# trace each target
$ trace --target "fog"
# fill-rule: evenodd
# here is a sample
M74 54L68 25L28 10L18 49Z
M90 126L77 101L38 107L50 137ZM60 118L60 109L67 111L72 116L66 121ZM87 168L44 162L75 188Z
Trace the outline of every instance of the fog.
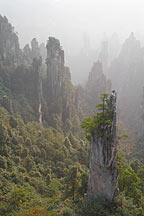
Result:
M53 36L59 39L65 51L66 63L71 68L72 78L75 83L84 82L93 63L97 58L99 54L98 54L101 48L101 42L105 40L113 40L113 32L118 34L117 38L119 45L123 43L126 38L128 38L131 32L135 33L136 37L143 41L144 29L143 25L144 15L143 10L144 4L143 0L103 0L0 0L0 14L5 15L15 28L15 30L18 34L21 46L22 47L36 37L39 42L46 42L49 36ZM79 59L83 54L89 56L86 64L82 66L79 62L83 62L84 58ZM78 69L79 73L76 73Z

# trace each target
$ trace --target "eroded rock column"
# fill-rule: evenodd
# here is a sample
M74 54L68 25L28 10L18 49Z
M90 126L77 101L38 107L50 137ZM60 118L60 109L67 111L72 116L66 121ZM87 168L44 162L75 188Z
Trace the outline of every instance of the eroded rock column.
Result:
M117 187L118 181L119 172L116 168L117 146L116 131L116 94L114 90L112 93L105 103L106 107L110 110L111 114L112 114L111 123L110 125L105 125L104 128L100 128L99 130L102 130L102 133L92 133L91 136L91 140L90 161L90 167L87 193L85 199L86 202L92 199L101 198L111 201L113 200Z

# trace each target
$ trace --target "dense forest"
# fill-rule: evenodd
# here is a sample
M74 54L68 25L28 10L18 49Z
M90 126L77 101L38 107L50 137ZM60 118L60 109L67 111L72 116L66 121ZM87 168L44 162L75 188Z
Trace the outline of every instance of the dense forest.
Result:
M72 85L70 69L65 64L64 52L60 44L59 40L53 37L49 37L47 45L39 44L35 37L31 42L31 46L28 44L21 50L18 37L13 27L5 16L0 16L0 215L5 216L140 216L144 215L144 161L143 157L144 151L144 104L143 85L144 75L143 71L144 67L144 51L139 42L132 33L124 43L118 56L114 59L109 67L106 67L105 61L105 50L100 53L101 58L98 61L94 62L85 85ZM106 110L105 120L102 114L105 108L104 99L110 96L113 87L117 93L117 133L116 137L117 149L117 154L115 166L119 173L117 191L114 197L111 201L101 198L91 200L85 204L85 200L88 184L90 154L91 142L91 135L101 124L105 126L110 125L111 112ZM103 72L107 70L107 77ZM105 45L103 49L107 49Z

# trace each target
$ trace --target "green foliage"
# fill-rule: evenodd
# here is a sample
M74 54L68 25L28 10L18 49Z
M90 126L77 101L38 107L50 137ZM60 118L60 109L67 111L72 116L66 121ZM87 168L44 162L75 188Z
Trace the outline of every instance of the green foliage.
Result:
M83 206L84 195L87 189L88 175L89 151L89 143L85 141L80 124L91 104L94 99L98 101L98 96L100 92L110 86L106 78L103 74L96 76L94 80L90 74L87 93L81 86L73 87L70 78L70 74L65 67L59 78L62 84L55 89L56 97L51 94L51 80L46 78L46 71L44 65L42 65L42 85L43 92L40 91L40 85L41 81L38 72L34 66L36 66L37 60L32 63L32 54L30 49L28 55L20 50L17 36L14 32L13 27L8 22L7 18L1 16L0 20L2 28L0 40L1 53L0 76L0 179L0 215L5 216L73 216L77 215L98 216L144 216L144 165L137 160L130 160L130 166L126 160L128 155L125 155L126 164L119 156L119 163L118 167L120 171L119 188L120 193L112 204L99 199L88 203L86 207ZM98 111L96 116L84 119L81 127L85 129L86 135L89 140L92 133L103 136L106 128L110 128L112 121L112 113L109 108L109 95L105 93L100 97L101 101L97 106ZM43 125L38 123L39 113L38 111L39 101L41 101L42 107ZM140 152L132 155L140 155L143 162L143 150L137 150ZM94 64L102 69L101 64ZM127 135L123 135L119 139L127 137ZM125 145L124 151L129 146ZM88 96L84 97L88 92ZM88 107L84 105L88 103Z
M143 206L140 207L140 206L134 204L133 200L132 198L128 198L125 194L124 192L122 193L120 193L119 196L117 196L115 200L114 213L113 215L116 216L143 216L144 214Z
M106 128L112 124L112 111L108 108L107 104L109 103L108 94L103 94L101 98L102 101L103 102L97 105L99 111L101 111L102 112L97 112L97 115L89 118L85 118L82 123L81 126L81 127L85 129L86 135L86 136L89 140L89 134L94 133L98 135L102 136Z
M75 216L75 214L73 210L67 207L68 208L63 209L63 216Z
M105 202L105 201L101 199L96 199L98 200L89 201L87 205L83 207L82 212L81 210L81 215L84 216L112 216L112 213L108 207L109 205L110 207L110 204Z
M65 191L65 180L67 176L71 176L73 180L69 186L70 196L81 196L83 195L78 195L78 187L81 186L81 180L79 170L78 173L78 178L70 171L74 162L78 163L79 168L79 162L83 165L82 171L86 171L85 161L88 160L87 148L84 141L83 142L75 137L73 133L69 131L66 137L62 131L61 132L51 127L45 128L37 122L24 123L20 116L9 115L4 109L1 109L0 116L1 116L0 133L1 138L0 143L0 192L1 196L0 201L0 215L7 216L14 216L20 213L23 214L32 214L36 206L41 206L41 208L50 210L45 214L51 215L55 215L55 210L59 209L63 209L63 202ZM76 152L85 152L85 160L81 161L79 160L80 156ZM26 196L22 193L26 190Z
M49 185L51 181L51 175L49 174L47 174L46 179L46 183Z
M80 185L78 189L78 193L83 197L86 192L87 192L88 178L88 173L87 172L83 172L80 177L81 184Z
M141 201L142 197L142 193L139 186L141 182L141 180L138 176L130 166L124 167L122 166L120 169L120 170L119 187L120 191L125 191L126 196L131 197L129 198L133 198L134 202L138 204Z
M95 202L89 203L87 207L83 207L83 203L84 195L87 190L89 154L89 143L85 140L80 126L80 122L85 114L83 108L75 108L75 104L72 104L72 97L75 95L69 91L67 102L69 103L71 111L71 120L68 119L69 113L65 111L66 93L64 88L57 101L53 101L47 108L46 102L43 98L43 118L45 122L44 127L37 122L38 118L36 109L37 103L37 97L34 90L34 86L29 87L27 93L23 90L20 83L15 83L19 90L13 85L12 96L9 88L5 86L4 82L0 80L0 94L1 98L6 94L6 100L0 98L0 103L3 107L0 107L0 196L0 215L7 216L43 216L49 215L54 216L95 215L128 216L132 215L143 216L144 196L144 167L139 161L131 163L131 166L126 165L121 161L119 166L120 172L120 177L119 186L120 194L113 203L107 203L102 200L96 200ZM112 114L107 105L108 101L108 94L103 94L101 98L102 102L96 106L99 111L96 116L89 118L85 118L81 126L85 129L86 133L89 138L91 133L95 133L102 136L105 128L111 126ZM19 75L20 80L26 76L24 74L20 75L20 69L27 75L32 78L24 66L18 68L12 78L17 77L14 75ZM71 84L67 82L65 84L68 90L72 89ZM10 107L10 102L12 98L13 111ZM79 89L77 95L77 103L79 99ZM14 110L17 115L12 114ZM61 117L60 112L62 113L62 119Z
M0 157L0 168L5 169L7 168L7 161L5 157L1 156Z
M20 216L56 216L57 214L53 212L47 211L44 209L38 206L37 207L27 210L26 210L23 212L17 215Z
M63 215L61 214L73 215L77 214L82 215L107 215L116 216L143 215L144 197L144 185L143 181L144 175L144 169L143 164L136 160L131 163L131 166L126 165L120 157L119 158L120 179L119 184L120 195L116 199L114 203L110 204L110 208L104 201L96 201L96 203L88 204L87 208L83 208L82 205L83 199L87 189L88 176L87 169L89 158L88 149L89 151L89 144L83 140L77 138L72 131L67 131L67 134L53 128L45 128L37 122L31 122L24 124L21 117L13 116L17 123L17 125L10 124L10 116L4 109L1 112L1 121L0 130L1 130L0 153L0 214L4 216L27 215ZM82 209L81 213L78 209Z
M12 128L16 128L18 124L16 119L12 116L11 116L9 121L10 125Z
M53 196L59 195L60 194L60 190L62 186L59 180L55 179L51 180L51 181L48 187L48 196L52 197Z
M83 199L87 189L88 175L87 168L89 160L89 156L88 152L89 148L89 144L83 140L79 139L71 132L66 134L50 127L46 128L36 122L31 122L24 124L22 119L17 116L13 116L17 123L14 127L9 121L11 116L5 110L1 110L1 123L0 127L1 133L0 156L0 192L1 196L0 203L0 214L4 216L14 216L19 214L23 215L40 214L40 211L47 215L63 215L61 214L74 215L78 213L81 215L95 215L95 211L100 215L110 215L114 216L127 215L142 215L144 199L144 186L143 182L144 172L143 164L138 161L132 161L131 166L126 165L120 158L119 161L120 176L119 185L120 194L114 204L110 204L111 208L107 207L107 204L95 201L97 202L92 205L90 203L86 209L82 207ZM42 206L39 211L37 206ZM83 209L80 213L79 209Z
M66 183L66 196L72 197L73 201L75 198L75 194L78 187L79 181L79 176L78 167L76 166L72 166L69 171L67 176L66 177L65 181Z

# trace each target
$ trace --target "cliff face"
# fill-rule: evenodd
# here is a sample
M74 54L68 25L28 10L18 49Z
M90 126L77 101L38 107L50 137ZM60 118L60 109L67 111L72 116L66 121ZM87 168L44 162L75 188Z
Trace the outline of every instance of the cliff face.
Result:
M108 70L108 59L109 55L108 50L108 42L107 41L103 41L101 45L101 50L99 55L99 59L103 66L103 68L104 74L107 74Z
M31 117L26 117L27 119L32 120L36 120L36 119L40 121L41 111L42 89L42 60L40 57L40 49L38 43L34 37L31 43L31 48L27 44L22 51L20 48L18 37L14 31L14 27L9 23L7 18L0 16L0 98L0 102L2 105L5 104L6 99L12 103L9 102L6 108L8 111L11 103L16 113L22 110L24 106L28 106ZM22 104L25 100L26 104ZM25 110L24 115L26 116Z
M90 73L86 87L78 86L73 86L71 80L71 74L69 68L65 66L64 57L64 51L61 46L59 40L53 37L49 37L46 48L44 44L39 45L35 37L31 42L31 47L28 43L21 51L19 44L18 38L12 26L8 21L6 17L0 17L0 94L1 98L6 95L8 100L11 99L14 113L22 114L24 121L35 120L42 122L42 120L51 125L55 118L59 119L63 126L68 118L71 122L77 115L82 120L85 114L92 114L95 110L95 106L99 101L99 97L101 93L110 91L111 85L110 81L106 79L100 62L95 63ZM5 92L4 86L7 88ZM22 109L24 113L20 113ZM24 107L28 109L25 111ZM46 65L45 62L45 57L46 59Z
M15 34L14 29L12 26L8 21L8 19L4 16L3 18L0 14L0 63L4 65L16 66L17 65L22 61L22 53L19 46L18 37L16 33Z
M128 129L137 131L135 132L139 134L139 122L137 116L139 115L140 111L140 106L137 105L141 103L144 75L143 71L144 65L144 50L140 43L136 38L132 32L129 37L124 43L118 56L111 64L110 68L109 69L109 74L112 81L113 87L117 92L119 96L118 99L119 115L121 119L124 123ZM129 112L129 109L131 109L131 112Z
M47 44L47 57L46 61L47 67L47 80L45 83L45 89L44 93L47 103L49 107L49 112L50 114L54 113L59 115L64 122L68 117L70 120L71 116L71 106L73 91L73 87L71 81L71 75L69 69L69 68L64 65L64 52L61 47L60 44L59 40L56 39L52 37L50 37Z
M88 109L88 113L95 114L96 108L96 104L100 102L100 98L99 98L101 94L106 92L109 93L110 93L111 89L111 81L107 79L108 78L104 75L103 70L102 63L100 61L96 61L98 62L94 63L92 68L89 74L88 80L86 86L86 102Z
M37 114L39 122L42 123L42 111L41 113L42 103L43 94L42 87L42 69L41 71L42 63L42 59L40 56L39 59L35 58L33 60L32 67L29 76L28 85L28 89L25 89L26 95L30 102L30 103Z
M30 120L38 120L42 123L42 112L45 121L50 122L52 114L58 117L64 123L67 119L71 119L71 111L73 105L73 114L77 108L74 102L75 95L75 90L71 82L71 75L68 67L65 66L64 61L64 52L61 47L59 40L52 37L49 38L46 48L44 44L39 45L35 37L31 42L31 47L28 43L22 51L20 48L18 38L12 26L8 21L6 17L0 16L0 83L1 81L0 90L0 94L2 97L5 96L9 99L11 97L14 104L14 113L26 106L29 107L29 113L28 115L24 113L26 117L25 121ZM3 90L3 85L8 88L8 91ZM21 103L19 98L23 99ZM18 104L14 103L18 100ZM30 113L31 117L28 117ZM45 63L45 58L46 60L46 66ZM23 103L25 100L25 105Z
M112 112L112 117L111 124L99 129L102 132L98 134L94 133L91 134L91 140L90 161L90 168L88 184L88 188L86 197L86 201L90 199L101 198L103 198L111 202L113 198L117 187L118 179L118 172L116 168L117 145L116 136L116 95L114 91L106 103L107 108Z
M54 38L50 37L48 42L47 45L47 62L46 60L47 66L47 79L48 89L50 94L48 94L48 96L54 99L56 99L60 93L60 90L63 79L64 65L64 53L60 46L59 40L58 40Z

